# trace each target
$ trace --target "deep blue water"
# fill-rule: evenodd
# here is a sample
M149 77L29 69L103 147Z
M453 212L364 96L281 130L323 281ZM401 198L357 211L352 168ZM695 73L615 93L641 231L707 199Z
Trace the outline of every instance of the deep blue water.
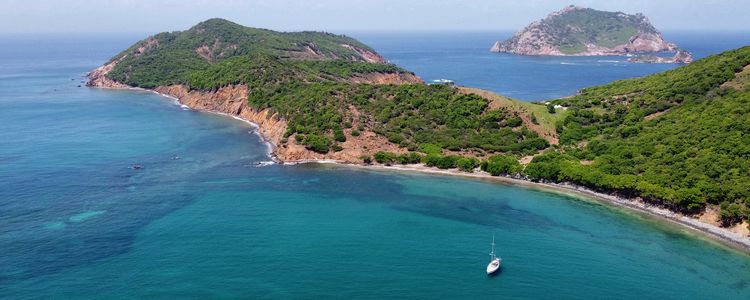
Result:
M336 298L538 298L683 299L688 298L743 299L750 297L750 257L667 224L594 202L537 190L460 178L315 165L254 167L256 162L267 160L264 147L249 125L221 116L183 109L170 100L147 92L102 90L78 87L84 74L136 40L139 36L40 36L29 38L5 36L0 41L0 299ZM484 273L491 234L495 233L504 264L501 275L488 278ZM374 41L375 47L396 62L398 50ZM432 52L435 44L449 44L443 39L427 43ZM541 76L550 85L561 84L549 76ZM421 62L403 60L406 67ZM144 169L132 170L133 164L142 164ZM445 61L435 58L436 66Z
M643 64L626 62L626 57L615 56L609 57L539 57L492 53L488 50L495 40L503 40L511 36L513 32L413 32L409 33L391 32L355 32L351 35L372 46L392 62L414 72L428 82L437 79L446 79L455 80L456 84L482 88L513 98L530 101L544 100L571 95L582 88L595 85L608 83L620 79L642 76L674 68L680 65L674 64ZM750 31L742 32L668 32L664 34L665 39L674 42L682 48L692 52L695 59L750 44Z

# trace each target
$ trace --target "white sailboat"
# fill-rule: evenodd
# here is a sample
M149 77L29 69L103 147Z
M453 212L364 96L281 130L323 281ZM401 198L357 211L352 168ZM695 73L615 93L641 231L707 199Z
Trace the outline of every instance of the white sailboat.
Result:
M495 241L494 234L493 232L492 247L490 255L490 261L486 269L488 275L492 274L498 271L501 265L502 259L496 255L495 250Z

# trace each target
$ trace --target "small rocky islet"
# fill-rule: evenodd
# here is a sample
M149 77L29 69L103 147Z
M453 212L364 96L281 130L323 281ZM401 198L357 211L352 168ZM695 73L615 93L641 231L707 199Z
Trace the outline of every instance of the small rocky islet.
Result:
M574 56L629 56L628 61L635 62L664 63L692 63L692 55L687 51L681 49L673 43L666 41L658 30L654 27L646 16L640 13L631 15L621 12L609 12L575 6L571 5L559 11L551 13L543 19L533 22L505 41L496 41L489 51L525 55ZM674 53L674 56L664 57L656 55L645 55L654 53Z

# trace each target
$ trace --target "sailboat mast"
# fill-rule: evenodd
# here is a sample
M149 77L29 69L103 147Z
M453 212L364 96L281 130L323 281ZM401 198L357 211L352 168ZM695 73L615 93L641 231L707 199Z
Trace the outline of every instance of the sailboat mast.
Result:
M494 232L493 234L492 242L491 247L492 245L491 250L491 254L490 252L491 259L494 259L495 255L495 241Z

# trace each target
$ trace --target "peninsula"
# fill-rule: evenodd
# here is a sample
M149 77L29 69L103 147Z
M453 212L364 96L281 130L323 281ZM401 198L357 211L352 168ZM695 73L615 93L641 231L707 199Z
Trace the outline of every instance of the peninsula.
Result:
M526 55L581 56L639 55L645 53L671 52L680 54L672 57L661 57L657 59L643 60L655 63L688 63L692 61L692 57L689 52L679 49L675 44L665 41L660 33L643 14L630 15L620 12L609 12L579 7L571 5L560 11L554 12L543 19L532 23L507 40L495 42L490 51ZM630 61L641 61L636 58Z
M273 155L282 162L325 161L364 165L416 165L458 172L512 177L536 182L572 184L626 201L667 209L730 233L749 246L747 218L750 207L750 113L750 46L725 52L664 73L584 89L571 97L539 103L520 102L482 90L443 84L425 84L415 74L391 64L369 47L347 36L316 32L282 32L246 27L221 19L210 19L184 31L157 34L133 45L90 73L89 86L112 88L143 88L176 98L191 108L233 115L257 124L259 133L273 146Z

